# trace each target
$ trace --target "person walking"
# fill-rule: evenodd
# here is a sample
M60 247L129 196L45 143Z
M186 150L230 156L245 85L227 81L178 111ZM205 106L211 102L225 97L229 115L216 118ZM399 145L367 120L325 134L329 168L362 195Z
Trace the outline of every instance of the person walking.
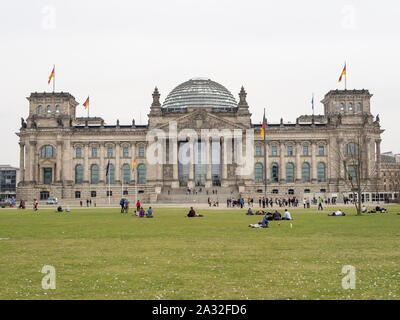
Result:
M323 201L321 197L319 197L318 202L318 210L322 210L321 211L323 210L323 206L322 205Z
M139 213L141 206L140 200L137 200L136 206L137 208L137 210Z

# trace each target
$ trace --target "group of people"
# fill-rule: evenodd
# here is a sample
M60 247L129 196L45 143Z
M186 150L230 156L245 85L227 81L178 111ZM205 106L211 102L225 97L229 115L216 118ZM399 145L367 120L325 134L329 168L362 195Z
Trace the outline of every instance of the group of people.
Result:
M268 228L269 226L269 221L289 220L293 220L290 213L286 208L285 211L283 218L282 216L276 209L274 213L269 212L265 212L264 216L261 222L259 222L255 224L250 224L249 227L252 228ZM245 213L248 214L250 213Z
M87 207L92 206L92 199L86 199L86 205ZM80 206L83 207L83 202L84 201L80 200ZM94 201L94 207L96 207L96 201Z
M368 210L364 205L361 210L363 214L364 213L378 213L378 212L382 213L386 213L387 211L387 209L379 206L377 206L373 209L372 210Z
M286 208L285 210L283 218L281 214L281 213L276 210L272 214L272 212L261 210L262 211L257 210L254 214L251 208L250 207L246 213L246 215L263 215L267 216L268 220L293 220L290 213Z

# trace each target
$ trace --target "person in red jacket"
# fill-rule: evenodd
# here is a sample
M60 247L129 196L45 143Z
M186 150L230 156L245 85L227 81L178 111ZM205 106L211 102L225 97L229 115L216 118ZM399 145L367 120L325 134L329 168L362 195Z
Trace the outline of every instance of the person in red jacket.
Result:
M138 200L136 204L137 210L139 213L141 206L140 200Z

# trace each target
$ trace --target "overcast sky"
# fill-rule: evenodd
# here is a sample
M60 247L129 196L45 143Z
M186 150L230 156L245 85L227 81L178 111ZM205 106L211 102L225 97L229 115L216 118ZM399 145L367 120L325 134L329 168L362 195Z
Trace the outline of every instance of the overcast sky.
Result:
M90 95L91 115L104 117L106 124L114 124L118 118L122 124L129 124L134 117L137 123L146 123L154 87L159 87L162 102L175 86L193 77L207 77L224 85L237 99L241 85L245 87L254 123L259 123L266 107L268 121L279 122L281 117L294 123L297 116L311 113L311 96L315 93L316 114L323 114L323 107L319 102L329 90L344 87L337 82L346 59L348 72L348 89L369 89L372 94L372 114L380 114L381 124L384 129L382 151L400 152L398 140L400 133L399 113L400 72L400 2L395 0L324 1L210 0L97 1L18 0L0 2L0 58L1 148L0 164L19 165L19 150L17 132L20 126L20 117L28 117L28 97L31 92L52 91L46 83L54 63L56 67L56 91L70 92L80 104ZM83 106L78 108L77 116L86 116Z

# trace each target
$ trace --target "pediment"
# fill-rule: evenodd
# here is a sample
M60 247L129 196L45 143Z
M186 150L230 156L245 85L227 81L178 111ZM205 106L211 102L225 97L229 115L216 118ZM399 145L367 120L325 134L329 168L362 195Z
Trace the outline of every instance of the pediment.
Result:
M241 125L232 121L227 120L210 113L204 110L199 110L173 120L177 122L177 126L178 130L187 129L246 129L245 125ZM158 127L161 129L167 129L170 123L166 123Z

